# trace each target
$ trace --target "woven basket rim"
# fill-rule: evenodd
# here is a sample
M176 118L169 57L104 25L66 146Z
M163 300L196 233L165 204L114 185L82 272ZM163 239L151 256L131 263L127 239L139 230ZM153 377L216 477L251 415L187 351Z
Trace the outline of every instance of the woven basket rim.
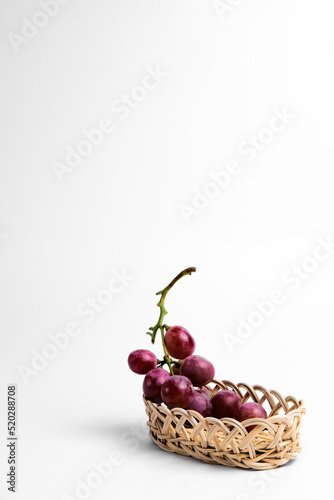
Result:
M228 380L220 380L213 379L209 385L201 386L210 389L215 393L220 391L223 386L229 387L240 395L239 391L234 390L234 387L251 387L260 389L264 389L268 393L284 400L293 401L295 406L284 413L284 417L288 418L295 415L296 411L298 411L305 415L306 410L303 399L298 400L294 397L289 395L284 398L275 390L271 390L267 391L263 386L258 385L250 386L242 382L235 384ZM208 419L211 423L213 420L222 421L228 423L239 423L251 421L247 426L253 424L254 421L265 424L268 422L274 422L277 418L277 414L269 415L266 419L258 417L252 419L248 419L241 422L233 418L227 417L219 418L211 416L209 417L204 417L194 410L189 410L179 407L168 408L165 404L155 403L143 395L144 401L151 404L156 408L163 411L168 410L172 412L177 411L186 412L190 415L198 416L201 420ZM213 390L210 386L210 384L215 384ZM215 390L218 386L219 390ZM279 416L283 418L283 415Z

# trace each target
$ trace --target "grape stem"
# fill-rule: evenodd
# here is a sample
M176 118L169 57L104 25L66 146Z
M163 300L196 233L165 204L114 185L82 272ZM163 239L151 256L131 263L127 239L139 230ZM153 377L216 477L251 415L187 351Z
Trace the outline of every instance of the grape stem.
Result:
M181 278L186 275L191 275L191 273L196 271L196 267L189 267L178 274L169 284L169 285L162 290L156 293L156 295L162 295L157 305L160 309L159 318L157 324L153 327L148 328L151 331L146 333L151 337L152 344L154 344L158 330L160 330L161 334L162 343L164 354L164 359L158 363L161 367L164 364L168 364L169 370L171 375L175 375L172 368L172 360L168 353L165 343L165 333L170 327L163 323L164 318L168 311L165 308L165 299L168 292L174 285Z

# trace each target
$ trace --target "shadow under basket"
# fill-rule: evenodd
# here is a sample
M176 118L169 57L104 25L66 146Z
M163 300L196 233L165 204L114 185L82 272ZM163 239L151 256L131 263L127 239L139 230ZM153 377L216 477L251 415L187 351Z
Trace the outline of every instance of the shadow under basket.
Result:
M228 466L261 470L272 469L284 464L298 455L301 451L300 442L300 427L305 410L302 400L298 400L292 396L282 397L280 393L274 390L269 391L260 385L251 386L243 383L234 384L229 381L224 380L220 382L213 379L214 386L206 385L214 394L220 390L232 390L240 396L242 403L249 402L255 402L260 404L267 410L268 419L256 418L249 419L241 422L231 418L225 418L219 419L212 417L205 418L195 411L178 408L169 409L165 406L156 404L144 397L150 436L157 445L164 450L196 458L210 464L219 464Z

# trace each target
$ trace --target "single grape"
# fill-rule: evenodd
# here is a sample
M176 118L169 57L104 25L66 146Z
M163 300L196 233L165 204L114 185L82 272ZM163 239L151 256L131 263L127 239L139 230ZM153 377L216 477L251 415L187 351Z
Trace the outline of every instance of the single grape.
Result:
M130 353L128 357L128 364L130 368L134 373L141 374L145 374L152 369L156 367L157 363L157 359L154 353L148 350L139 349Z
M197 389L197 393L198 392L202 394L206 397L211 401L212 397L212 391L205 387L201 387L203 388Z
M235 418L241 422L248 419L253 418L261 418L266 419L267 417L267 413L265 409L259 404L250 402L251 403L245 403L240 405L239 407ZM248 425L247 427L248 431L250 431L255 428L255 425Z
M178 375L174 375L169 377L163 384L161 388L161 400L165 403L167 407L172 408L177 407L182 408L186 408L190 403L192 399L194 394L194 390L193 386L191 382L187 377Z
M209 383L213 379L215 374L215 370L211 362L204 358L196 355L192 355L184 359L181 365L181 374L189 378L194 386L200 387Z
M213 396L212 400L213 412L213 416L219 419L227 417L235 418L238 413L239 406L241 405L241 401L239 395L234 392L230 390L224 390L218 392Z
M161 392L161 388L164 382L170 377L169 373L165 370L161 368L154 368L148 372L145 376L143 383L143 392L145 397L153 402L158 403L162 402L160 394Z
M191 409L196 411L202 415L203 417L207 417L212 415L212 404L210 400L205 394L198 392L200 391L195 391L194 394L193 398L187 408L187 410Z
M174 375L180 375L180 367L178 365L174 364L172 364L172 368Z
M180 326L173 326L166 331L165 338L165 343L168 353L173 357L179 359L183 359L189 356L194 353L195 347L195 342L193 338L188 331L184 328Z

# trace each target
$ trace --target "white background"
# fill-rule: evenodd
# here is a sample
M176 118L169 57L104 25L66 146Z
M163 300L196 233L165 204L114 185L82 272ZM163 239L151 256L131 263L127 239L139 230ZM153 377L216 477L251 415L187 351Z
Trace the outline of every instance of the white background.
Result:
M234 500L316 498L320 485L330 491L331 402L334 252L318 263L310 260L321 238L334 240L333 215L333 6L331 1L285 0L225 1L228 11L218 13L213 0L70 1L15 50L8 34L20 35L27 20L37 19L41 7L36 0L1 0L1 169L0 192L1 343L0 498L14 498L6 489L7 458L6 441L6 384L17 383L18 423L17 500L74 499L77 480L85 481L95 462L101 462L118 450L123 460L88 498L180 498L184 495ZM151 348L146 329L157 321L156 292L187 266L197 266L197 273L182 279L167 299L167 323L184 325L197 340L197 351L216 365L217 378L262 385L304 399L308 411L303 425L302 454L275 475L215 466L160 451L148 438L141 394L142 378L129 371L126 356L136 348ZM95 129L104 117L113 120L115 130L60 181L55 172L54 162L65 162L66 149L83 140L82 129ZM229 350L225 333L236 335L237 324L255 310L254 301L267 300L274 289L280 289L286 299L246 338ZM209 188L210 172L222 171L231 160L238 160L241 171L186 223L180 205L192 205L195 194ZM18 366L31 367L34 349L41 353L54 333L61 332L73 321L81 331L39 371L23 380ZM110 106L143 82L148 66L169 74L123 119ZM267 128L277 108L294 116L281 132L277 132L251 162L238 147ZM116 271L132 277L92 319L78 314L77 307L106 288ZM286 281L293 265L309 266L294 291ZM160 356L159 341L153 350Z

